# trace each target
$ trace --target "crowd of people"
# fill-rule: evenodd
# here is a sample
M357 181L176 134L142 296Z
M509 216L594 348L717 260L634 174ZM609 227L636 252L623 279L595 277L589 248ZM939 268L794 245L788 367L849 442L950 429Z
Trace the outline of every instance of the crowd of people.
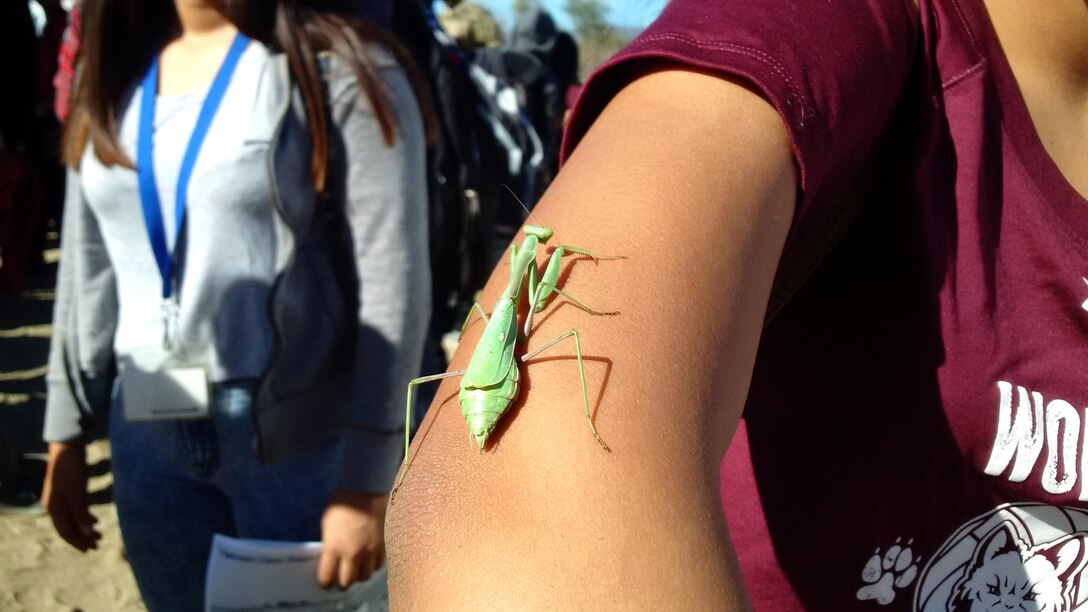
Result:
M388 558L390 604L407 609L1078 610L1088 604L1087 406L1088 258L1079 248L1088 233L1088 6L1081 0L672 1L652 25L588 79L564 126L572 44L540 9L527 11L504 43L471 4L459 3L441 20L425 3L352 1L82 0L74 68L59 158L68 168L45 429L50 461L42 500L62 538L84 551L98 540L86 499L85 442L108 422L122 538L143 597L151 610L199 609L211 534L324 542L317 581L343 587L366 578ZM516 322L503 331L520 335L495 389L442 382L403 467L404 391L414 376L442 369L441 338L461 326L473 302L502 303L522 281L498 262L524 216L499 200L500 183L535 206L532 236L620 257L597 266L577 258L558 278L557 303L522 332ZM468 443L457 397L494 391L515 405L485 444ZM4 121L4 147L33 169L28 120ZM533 358L518 377L519 356L572 335L579 359ZM485 326L472 322L448 367L463 374ZM48 40L50 10L41 2L35 40ZM41 118L42 98L5 111ZM582 401L591 407L594 438L581 422Z
M67 26L67 13L58 0L30 4L19 2L5 4L0 15L0 48L4 58L0 64L0 75L10 88L0 102L0 194L0 256L5 264L0 267L0 293L8 294L18 290L28 268L37 272L43 265L40 256L46 231L54 228L59 219L64 183L58 152L59 120L54 112L54 100L63 97L54 95L54 76L57 72L62 37Z
M67 13L58 1L36 3L12 2L0 8L0 80L9 87L0 100L0 295L11 295L23 287L26 276L44 273L45 265L42 255L47 233L57 230L64 192L64 173L59 158L60 119L55 114L54 101L65 97L55 94L54 78L64 57L60 47L67 24ZM38 508L38 485L24 458L17 454L15 441L0 426L0 508L8 512L29 512Z

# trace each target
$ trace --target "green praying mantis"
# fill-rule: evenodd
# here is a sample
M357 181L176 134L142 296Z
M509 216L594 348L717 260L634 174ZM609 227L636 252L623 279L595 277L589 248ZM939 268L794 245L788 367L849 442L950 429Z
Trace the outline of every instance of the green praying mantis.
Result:
M520 373L517 362L523 363L568 337L574 338L585 416L593 435L605 450L610 450L597 431L590 413L581 346L577 330L570 329L520 357L515 356L515 346L520 336L526 338L530 335L534 314L542 311L552 293L560 295L572 304L594 315L615 315L619 312L601 312L593 310L557 287L562 257L568 253L582 254L597 260L625 259L625 257L599 255L578 247L563 245L555 248L542 275L538 277L536 258L538 245L547 243L553 235L553 230L543 226L527 225L523 228L525 238L519 250L516 244L510 246L510 274L508 282L489 318L478 303L474 304L462 328L466 327L473 310L478 311L486 325L466 369L416 378L409 383L407 399L404 467L397 486L402 482L407 471L409 436L407 424L410 423L414 388L421 384L461 375L459 399L473 442L482 450L499 421L518 397ZM529 307L523 328L519 330L518 307L523 281L527 277Z

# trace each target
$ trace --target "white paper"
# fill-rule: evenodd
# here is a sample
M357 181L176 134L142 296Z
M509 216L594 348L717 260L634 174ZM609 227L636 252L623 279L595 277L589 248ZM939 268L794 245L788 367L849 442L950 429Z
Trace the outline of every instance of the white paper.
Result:
M296 543L238 539L215 534L208 562L204 612L253 612L275 610L318 612L350 611L355 612L384 612L388 611L387 572L384 565L365 582L357 583L346 591L322 589L317 583L316 575L321 549L321 542Z

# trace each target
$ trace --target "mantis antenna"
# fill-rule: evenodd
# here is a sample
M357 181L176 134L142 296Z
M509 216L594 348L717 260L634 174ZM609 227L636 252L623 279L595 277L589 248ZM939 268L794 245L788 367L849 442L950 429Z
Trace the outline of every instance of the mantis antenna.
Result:
M527 214L528 218L534 221L534 223L538 223L530 210L524 204L512 190L511 188L504 183L500 183L501 186L508 191L513 198L514 198Z

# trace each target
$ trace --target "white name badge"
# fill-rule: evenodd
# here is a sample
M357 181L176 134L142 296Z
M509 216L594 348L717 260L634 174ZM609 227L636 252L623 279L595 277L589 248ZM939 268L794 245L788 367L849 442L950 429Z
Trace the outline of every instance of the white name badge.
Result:
M127 422L207 418L209 414L209 384L207 372L203 367L167 367L153 371L146 371L133 367L125 368L121 374L121 387L123 415Z

